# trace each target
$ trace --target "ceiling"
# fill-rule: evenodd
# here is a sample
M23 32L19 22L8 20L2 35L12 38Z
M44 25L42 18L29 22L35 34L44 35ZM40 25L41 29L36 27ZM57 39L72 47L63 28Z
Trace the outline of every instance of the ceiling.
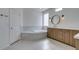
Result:
M49 9L50 8L24 8L24 10L31 10L35 11L42 12Z

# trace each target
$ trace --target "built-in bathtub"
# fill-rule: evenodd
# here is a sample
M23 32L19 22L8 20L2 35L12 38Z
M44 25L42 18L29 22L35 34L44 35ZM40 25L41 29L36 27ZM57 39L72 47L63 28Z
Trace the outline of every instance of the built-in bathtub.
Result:
M47 30L32 30L26 31L28 30L24 31L23 31L21 35L21 38L27 40L36 40L43 39L47 37Z

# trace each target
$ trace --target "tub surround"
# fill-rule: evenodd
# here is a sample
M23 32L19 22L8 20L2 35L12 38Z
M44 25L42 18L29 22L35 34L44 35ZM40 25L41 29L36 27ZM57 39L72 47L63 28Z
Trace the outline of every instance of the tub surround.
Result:
M45 30L31 30L27 31L28 30L24 31L23 31L21 35L21 38L25 40L38 40L43 39L47 37L47 31Z
M75 47L75 42L74 35L78 33L79 33L79 29L77 28L62 28L58 27L52 28L53 27L48 27L47 34L48 37L56 40L64 43L72 46Z

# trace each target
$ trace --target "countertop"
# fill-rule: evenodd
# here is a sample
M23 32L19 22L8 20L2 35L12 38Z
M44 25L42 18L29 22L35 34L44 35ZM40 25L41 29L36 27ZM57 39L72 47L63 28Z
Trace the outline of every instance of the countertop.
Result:
M74 30L79 30L79 28L74 28L64 27L66 28L60 27L46 27L48 28L52 28L63 29Z

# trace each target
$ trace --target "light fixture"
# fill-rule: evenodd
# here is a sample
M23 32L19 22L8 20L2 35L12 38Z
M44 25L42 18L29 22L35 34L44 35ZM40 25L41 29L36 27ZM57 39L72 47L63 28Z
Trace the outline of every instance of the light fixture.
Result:
M64 9L61 8L57 8L56 7L55 12L58 12Z
M62 15L61 18L61 20L64 20L64 15Z

